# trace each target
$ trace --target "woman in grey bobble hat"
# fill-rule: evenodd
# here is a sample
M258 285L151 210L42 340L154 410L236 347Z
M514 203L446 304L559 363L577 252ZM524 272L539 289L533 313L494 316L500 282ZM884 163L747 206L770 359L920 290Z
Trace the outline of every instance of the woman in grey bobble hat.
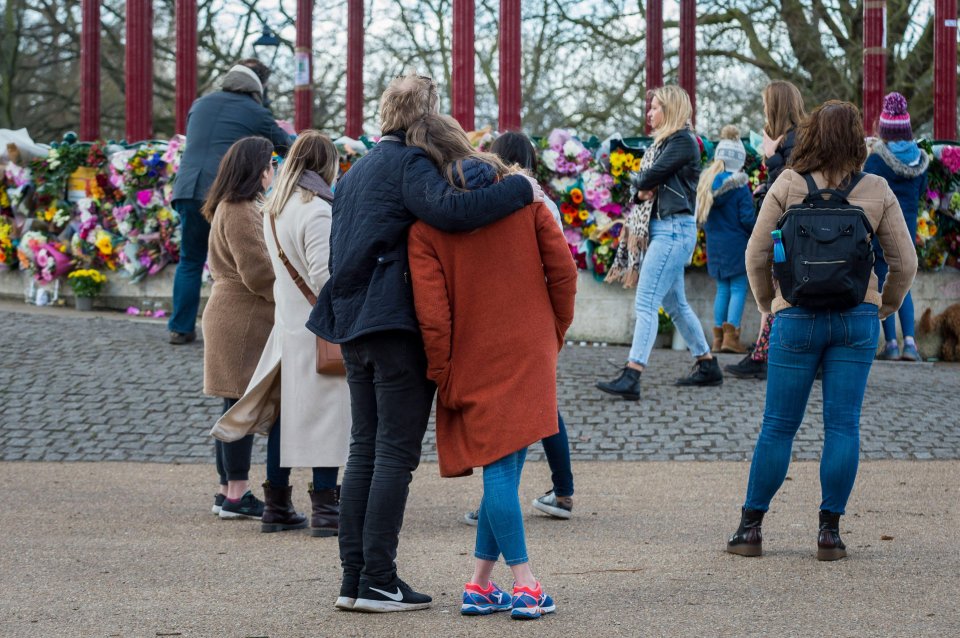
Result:
M740 325L748 286L746 273L745 252L755 221L754 206L748 179L742 169L746 158L746 151L739 137L739 130L734 126L725 126L721 132L721 139L716 148L714 161L700 176L697 191L697 221L704 229L706 235L709 275L718 282L714 306L713 351L744 354L747 350L740 342Z

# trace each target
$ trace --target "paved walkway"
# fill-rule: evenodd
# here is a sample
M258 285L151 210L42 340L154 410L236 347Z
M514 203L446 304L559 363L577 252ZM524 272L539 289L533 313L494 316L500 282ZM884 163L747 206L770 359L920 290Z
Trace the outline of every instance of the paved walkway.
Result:
M337 539L312 538L300 532L261 534L255 521L220 521L208 513L214 481L208 466L129 463L1 463L0 476L5 496L0 525L0 635L14 637L233 638L491 636L581 637L805 636L954 638L960 634L960 511L960 462L879 461L863 464L842 530L850 557L831 564L814 560L819 492L816 462L795 463L764 524L764 557L742 558L722 552L725 537L735 529L747 473L746 463L581 463L574 517L560 522L532 513L527 505L550 481L545 463L529 464L521 486L529 551L535 572L558 603L557 613L532 624L517 623L502 614L487 618L459 617L460 588L472 572L474 531L456 520L480 495L479 478L439 479L436 465L426 464L414 474L398 556L400 577L435 598L431 610L373 616L332 610L339 585ZM307 470L294 472L294 504L306 508ZM501 586L510 586L510 574L501 563L493 576Z
M174 347L168 345L163 321L132 320L120 314L80 313L65 309L38 309L9 302L0 304L0 348L6 360L0 371L0 460L208 462L213 458L208 432L221 410L221 401L201 394L203 343ZM727 378L721 388L677 389L672 380L686 373L691 362L685 353L657 350L643 379L643 399L638 403L612 400L592 387L596 379L617 373L613 365L626 359L627 348L567 345L560 356L559 380L560 407L568 425L574 460L749 460L761 420L765 383ZM865 459L960 459L960 365L876 362L871 373L862 419L862 452ZM822 438L822 405L818 381L814 387L806 420L794 444L795 458L818 459ZM435 460L432 428L425 443L424 460ZM722 363L735 362L739 357L721 354ZM530 458L539 459L543 452L535 445Z

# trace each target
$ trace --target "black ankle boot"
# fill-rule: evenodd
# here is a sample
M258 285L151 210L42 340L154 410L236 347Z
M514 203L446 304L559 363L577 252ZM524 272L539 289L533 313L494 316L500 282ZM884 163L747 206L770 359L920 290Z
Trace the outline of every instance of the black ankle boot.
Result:
M625 400L637 401L640 397L640 380L641 372L632 368L625 366L622 370L619 377L612 381L602 381L596 383L596 387L604 392L622 397Z
M727 542L726 552L749 557L761 556L762 552L762 533L761 526L765 512L743 508L739 527Z
M819 513L819 526L817 559L821 561L835 561L847 556L845 545L842 540L839 533L839 521L841 514L827 511L822 509Z
M699 360L694 364L691 375L679 379L674 383L678 386L715 386L723 384L723 376L716 358L713 357L709 359Z
M261 531L265 533L301 529L307 527L307 518L295 510L292 503L292 487L290 486L276 488L271 486L270 482L266 481L263 485L265 500L264 512L262 517Z
M329 489L315 490L312 483L308 490L312 504L311 529L311 536L320 537L336 536L338 534L340 486Z

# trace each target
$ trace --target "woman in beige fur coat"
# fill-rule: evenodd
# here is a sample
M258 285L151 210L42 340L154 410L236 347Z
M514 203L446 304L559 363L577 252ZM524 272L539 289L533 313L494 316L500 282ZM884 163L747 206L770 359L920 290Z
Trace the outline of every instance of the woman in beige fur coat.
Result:
M312 306L282 262L277 245L315 296L328 278L329 245L332 193L330 187L337 175L339 157L331 139L315 131L306 131L293 143L264 209L263 234L276 277L272 292L276 303L273 327L252 379L239 403L219 420L212 434L223 440L238 440L253 432L270 432L270 455L276 455L282 468L313 467L313 480L309 489L313 509L311 532L315 537L337 534L339 508L336 487L339 467L346 462L351 420L348 386L343 376L319 375L315 369L316 337L305 328ZM271 525L269 499L263 521L264 532Z

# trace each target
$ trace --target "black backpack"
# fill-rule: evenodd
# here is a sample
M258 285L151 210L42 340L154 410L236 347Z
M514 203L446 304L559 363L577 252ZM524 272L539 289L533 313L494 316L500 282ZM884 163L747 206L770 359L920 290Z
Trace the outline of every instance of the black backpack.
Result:
M815 309L847 309L863 303L875 261L871 243L874 231L863 209L848 202L847 197L863 176L861 172L853 175L848 186L844 190L819 189L810 175L804 175L809 191L802 203L791 205L780 218L774 236L774 275L778 280L782 297L793 306Z

